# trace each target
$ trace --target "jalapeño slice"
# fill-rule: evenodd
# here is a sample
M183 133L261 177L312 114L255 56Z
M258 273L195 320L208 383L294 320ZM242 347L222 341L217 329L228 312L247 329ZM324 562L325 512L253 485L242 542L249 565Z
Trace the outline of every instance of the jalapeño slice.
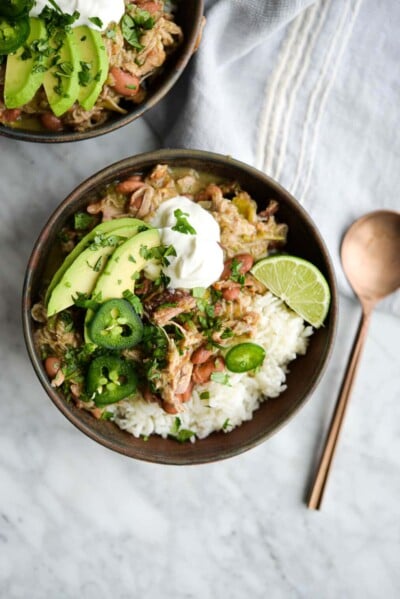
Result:
M119 401L135 393L137 386L137 376L135 371L131 365L126 361L115 356L102 356L93 360L90 365L88 370L86 384L86 390L89 396L99 408Z
M15 51L24 44L28 37L30 32L30 23L28 17L24 17L14 21L0 16L0 55L4 55L9 54Z
M263 363L265 356L265 350L260 346L254 343L248 342L244 343L241 343L232 347L225 356L225 362L226 366L231 372L242 373L256 368Z
M33 6L35 0L2 0L0 7L0 15L8 17L13 18L21 17L23 15L27 15Z
M142 339L143 331L143 325L140 319L128 301L123 299L113 299L104 303L98 310L90 324L89 329L89 335L92 342L107 349L118 350L126 349L135 346Z

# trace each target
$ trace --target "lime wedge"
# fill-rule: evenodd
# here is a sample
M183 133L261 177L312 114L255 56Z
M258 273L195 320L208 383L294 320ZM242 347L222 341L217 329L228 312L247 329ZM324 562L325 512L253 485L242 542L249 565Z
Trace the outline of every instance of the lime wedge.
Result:
M251 270L252 275L261 282L274 294L284 301L288 306L305 320L317 329L322 325L329 309L331 294L326 280L322 274L312 263L300 258L288 255L274 255L258 261Z

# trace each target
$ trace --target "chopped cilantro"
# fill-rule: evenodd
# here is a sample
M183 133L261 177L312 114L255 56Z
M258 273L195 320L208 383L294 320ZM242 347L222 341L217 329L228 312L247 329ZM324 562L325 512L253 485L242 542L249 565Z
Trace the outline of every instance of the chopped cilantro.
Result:
M88 309L97 310L101 302L101 294L96 294L93 298L84 293L77 292L77 296L72 298L76 306L80 308Z
M194 432L188 429L181 429L176 436L176 440L181 443L182 443L189 441L192 437L196 436Z
M88 19L89 21L98 27L100 28L98 29L103 29L103 24L102 20L98 17L92 17Z
M144 31L154 28L155 21L148 11L142 10L136 7L136 10L130 14L125 14L121 21L121 28L123 36L129 44L140 52L144 48L140 42L140 39Z
M135 24L141 27L146 30L152 29L153 28L155 23L154 19L148 11L137 8L135 13L133 17Z
M176 224L171 229L179 232L183 234L189 234L193 235L196 234L196 230L191 226L186 217L190 215L184 212L179 208L174 211L174 215L176 218Z
M48 0L49 4L51 4L56 11L57 12L61 14L63 13L63 12L56 2L54 1L56 0Z
M96 262L96 263L93 268L94 272L100 272L102 265L102 257L100 256Z
M58 63L57 64L57 69L58 69L55 74L56 75L60 77L63 77L70 78L73 72L74 68L72 63L68 61L63 61Z
M194 287L192 290L192 296L197 299L199 299L204 298L206 291L207 290L203 287Z
M222 430L226 431L228 428L232 428L232 426L228 417L224 422L222 426Z
M177 441L182 443L187 441L191 439L195 434L194 432L188 429L181 429L181 421L179 417L175 417L174 421L170 431L170 435L174 437Z
M147 260L151 258L151 250L149 250L148 246L144 245L141 245L139 251L140 256Z
M78 72L79 83L81 87L85 87L86 86L91 82L92 78L91 69L92 71L92 64L88 62L82 61L80 61L81 70Z
M80 13L76 10L72 15L63 12L54 0L49 0L49 2L53 8L46 6L44 7L39 16L45 21L47 30L50 36L53 36L53 41L55 41L57 45L61 46L62 40L66 32L70 31L73 23L80 17Z
M114 415L113 412L112 412L105 410L104 410L101 415L101 420L110 420L112 419Z
M101 248L114 246L118 245L120 241L125 239L115 235L109 235L99 234L95 236L92 244L88 247L92 251L96 251Z
M129 290L127 289L122 294L124 299L125 299L131 304L135 311L138 315L142 315L143 313L143 306L141 301L138 296L133 293Z
M86 213L82 212L79 212L74 214L74 229L77 230L85 230L92 226L94 224L95 218L92 216Z
M234 334L234 333L230 328L226 328L220 335L221 339L227 339L233 336Z
M63 323L65 332L69 332L73 330L74 328L74 324L73 319L71 315L68 311L63 311L59 313L59 318Z
M245 275L240 272L240 270L242 266L242 262L235 257L232 259L231 268L231 272L230 279L235 282L239 283L243 285L245 281Z
M213 372L211 375L211 380L217 383L222 384L227 386L231 386L229 380L230 382L230 380L229 376L225 373L221 372Z
M140 31L137 27L133 19L129 14L125 14L121 21L121 28L124 39L133 47L140 51L144 48L140 43L139 39Z
M181 421L179 417L175 417L173 424L170 431L170 434L174 436L177 434L181 426Z
M47 71L47 67L45 65L39 64L34 64L32 68L32 72L35 73L42 73Z

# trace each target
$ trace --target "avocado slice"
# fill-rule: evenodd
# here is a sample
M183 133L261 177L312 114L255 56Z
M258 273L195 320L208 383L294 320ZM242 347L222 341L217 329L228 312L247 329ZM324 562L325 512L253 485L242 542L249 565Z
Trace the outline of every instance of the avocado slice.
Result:
M80 63L79 81L80 87L78 95L78 101L83 108L88 111L92 109L102 89L104 83L107 78L109 66L107 52L100 32L94 30L87 26L83 25L73 29L74 34L79 53Z
M130 238L136 234L138 228L130 225L116 229L108 234L103 239L105 243L97 244L92 244L82 251L62 274L61 278L55 286L49 296L47 307L47 315L51 316L73 305L73 298L79 293L91 294L98 278L105 267L109 256L113 253L115 249L120 242L120 238Z
M101 294L101 301L103 302L113 298L122 298L124 291L128 290L133 291L135 283L135 275L142 270L148 260L145 256L143 249L150 249L160 245L160 236L157 229L149 229L149 230L141 232L121 244L113 253L107 263L106 267L98 278L96 285L93 291L94 294Z
M53 112L56 116L60 116L72 107L78 97L80 87L78 74L80 69L79 51L76 42L75 37L72 31L64 31L61 45L56 37L50 38L50 45L55 51L50 60L55 63L48 69L44 76L43 83L48 101Z
M46 39L47 35L45 24L43 20L36 18L30 18L30 34L25 44L14 53L8 55L6 69L4 92L4 100L6 108L12 109L21 107L30 101L42 84L47 66L47 59L39 62L36 54L32 52L30 58L24 48L38 40Z
M115 219L101 223L92 229L88 234L84 236L66 257L61 265L54 275L47 289L45 299L45 304L47 304L51 293L63 276L66 271L72 264L82 251L90 245L98 235L104 235L120 228L128 226L135 229L134 234L141 228L144 227L150 228L150 225L138 219L126 217L128 218L123 218Z

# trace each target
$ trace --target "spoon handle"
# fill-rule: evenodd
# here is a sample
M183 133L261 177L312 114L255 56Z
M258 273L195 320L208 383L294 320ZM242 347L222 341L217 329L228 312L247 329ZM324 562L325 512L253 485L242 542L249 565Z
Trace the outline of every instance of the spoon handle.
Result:
M347 367L331 421L325 445L308 501L307 506L311 509L320 509L325 489L335 453L346 410L349 400L363 347L365 342L370 319L371 311L369 310L363 313L349 359Z

